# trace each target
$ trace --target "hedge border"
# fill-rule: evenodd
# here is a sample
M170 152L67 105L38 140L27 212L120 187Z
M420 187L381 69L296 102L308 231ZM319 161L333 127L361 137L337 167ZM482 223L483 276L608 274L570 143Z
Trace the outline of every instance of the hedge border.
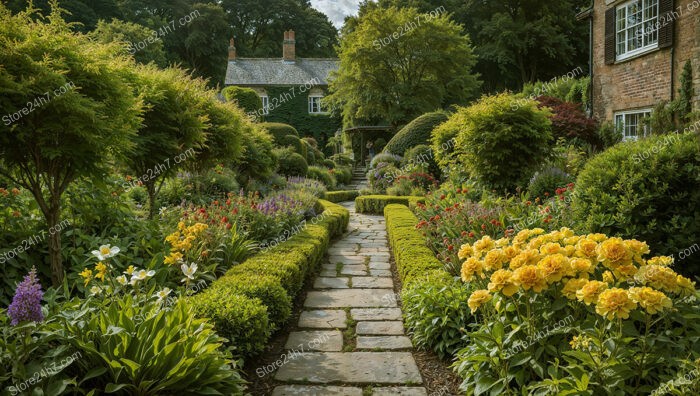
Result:
M425 197L409 196L400 196L378 195L367 195L365 196L360 196L355 199L355 209L357 213L368 214L382 215L386 206L392 204L400 204L409 207L413 206L417 203L425 203Z
M285 322L292 307L292 303L301 289L306 278L315 272L327 250L332 238L345 232L349 222L349 211L341 206L325 200L318 200L317 208L323 213L316 217L317 221L305 223L301 231L279 245L256 255L230 269L223 277L217 280L205 291L191 298L196 313L213 321L219 334L229 339L229 342L237 347L236 354L241 357L254 356L263 350L273 331L280 328ZM266 284L270 285L269 290L264 290L249 284L251 279L263 275ZM284 291L289 298L283 298L274 290ZM273 303L281 306L270 307ZM263 324L268 327L261 330ZM237 301L233 306L230 301Z
M346 190L344 191L330 191L325 193L324 198L325 199L331 202L337 203L355 200L359 195L359 191L355 190Z

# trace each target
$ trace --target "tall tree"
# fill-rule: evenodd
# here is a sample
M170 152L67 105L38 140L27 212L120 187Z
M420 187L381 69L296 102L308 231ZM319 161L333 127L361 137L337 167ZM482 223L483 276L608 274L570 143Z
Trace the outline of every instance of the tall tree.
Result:
M100 176L112 158L130 148L130 141L138 126L141 107L129 84L127 71L134 63L123 55L123 47L115 44L98 44L80 34L72 33L68 24L63 21L55 8L46 21L37 17L35 11L20 12L14 16L0 3L0 114L5 114L0 130L0 174L31 192L47 222L49 253L53 285L59 285L63 281L64 271L61 256L61 234L59 229L62 195L70 185L80 177Z
M387 9L374 8L365 10L351 26L344 30L339 49L340 70L332 76L331 93L327 100L334 108L341 109L345 124L352 124L362 120L381 118L396 126L406 123L424 113L458 103L464 103L475 94L479 86L478 76L471 71L476 61L468 36L462 34L461 29L444 14L427 16L420 14L417 9L391 7Z
M153 40L152 30L136 23L126 22L116 19L109 22L103 21L99 21L95 30L87 34L92 38L103 43L116 42L126 44L128 51L133 55L135 60L140 63L145 64L152 62L161 67L167 66L166 54L161 40L149 42L149 38Z

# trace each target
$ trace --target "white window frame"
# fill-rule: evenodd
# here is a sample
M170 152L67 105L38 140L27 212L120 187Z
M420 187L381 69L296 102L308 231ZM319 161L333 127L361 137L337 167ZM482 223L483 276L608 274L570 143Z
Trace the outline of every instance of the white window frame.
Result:
M648 108L649 109L639 109L617 112L614 115L614 123L616 128L622 128L623 141L636 140L640 138L646 137L651 135L651 127L648 125L640 125L643 118L651 116L652 109ZM636 124L632 125L627 125L630 117L637 115ZM629 129L634 126L636 135L629 134ZM639 133L639 127L643 128L642 134Z
M262 95L259 95L262 103L262 114L265 115L269 115L269 99L268 95L264 94L260 94Z
M659 31L658 27L659 17L659 0L630 0L616 7L615 18L615 39L616 60L621 61L658 48ZM634 14L637 16L641 16L641 20L634 20L633 24L630 24L630 11L634 5L641 5L641 10ZM635 39L639 47L630 49L630 45Z
M323 109L323 107L321 101L324 97L321 95L309 95L308 98L308 110L309 114L325 114L328 112ZM318 99L317 109L315 106L314 99Z

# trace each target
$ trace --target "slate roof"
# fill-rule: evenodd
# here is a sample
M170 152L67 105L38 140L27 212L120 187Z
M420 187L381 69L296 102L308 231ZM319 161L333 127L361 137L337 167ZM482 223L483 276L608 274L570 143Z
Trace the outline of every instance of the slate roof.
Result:
M328 78L331 71L339 69L339 59L327 59L297 58L295 62L286 62L281 59L251 58L239 58L234 61L229 60L225 80L225 85L249 86L270 86L303 85L316 79L315 85L328 85Z

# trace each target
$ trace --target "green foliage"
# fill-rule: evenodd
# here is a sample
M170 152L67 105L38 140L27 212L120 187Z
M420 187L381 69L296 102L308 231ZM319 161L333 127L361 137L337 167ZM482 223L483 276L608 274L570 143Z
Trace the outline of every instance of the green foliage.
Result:
M351 167L345 166L339 166L334 169L334 175L339 185L349 185L352 181L353 175Z
M441 111L425 114L415 119L399 131L389 142L385 148L386 152L404 157L406 151L416 146L427 144L430 140L432 131L440 124L448 120L448 114Z
M374 148L376 152L382 152L386 146L387 145L387 141L383 138L377 138L374 142Z
M353 161L351 157L349 155L343 154L334 154L329 158L333 161L338 165L349 166L353 165Z
M238 161L242 154L242 131L249 127L250 123L242 111L232 104L219 102L213 91L208 91L204 98L203 110L209 121L205 124L204 133L205 142L199 145L195 158L185 162L185 167L192 170L196 173L201 172L216 165L229 165Z
M583 232L598 232L636 238L647 242L652 250L660 254L673 255L696 244L700 225L698 218L700 203L700 146L697 133L687 133L680 135L670 135L646 138L636 142L628 142L617 145L592 159L577 178L573 209L576 227ZM687 274L700 274L700 255L691 255L679 263L678 270Z
M693 75L692 64L689 59L685 64L680 77L680 83L678 99L679 118L684 121L686 120L693 110L694 89L693 82Z
M286 136L291 135L299 137L299 132L293 127L291 125L280 123L266 122L268 123L261 123L260 126L266 130L273 138L273 142L277 145L283 147L282 144Z
M275 154L278 159L279 166L277 171L282 175L287 176L306 176L308 169L308 165L303 156L295 152L290 148L286 148L282 149L275 149Z
M463 103L475 94L480 85L478 76L471 71L476 61L469 37L464 35L460 26L451 20L445 12L428 16L421 14L414 8L386 8L368 7L342 35L339 49L340 67L330 84L331 95L327 97L327 104L343 114L344 125L355 125L365 120L385 120L394 126L402 125L422 114L457 103ZM398 37L403 30L409 33Z
M622 131L618 128L611 122L605 122L599 127L598 132L598 137L601 142L604 149L610 148L623 140L623 135Z
M315 166L309 166L306 176L309 178L321 181L328 189L332 189L336 187L337 181L334 175L329 169L323 167Z
M278 140L278 145L281 147L291 147L295 153L300 154L306 161L307 155L308 157L307 146L301 140L298 136L292 135L287 135Z
M376 169L380 163L384 163L398 167L401 165L402 159L400 156L388 153L381 153L374 156L371 161L369 167L371 169Z
M243 185L247 184L250 180L266 180L271 176L278 166L278 159L275 155L273 149L273 140L269 133L264 129L256 125L251 124L244 127L242 132L243 140L243 154L241 160L237 162L236 169L239 175L239 182Z
M535 173L530 181L527 191L530 199L533 200L538 197L543 200L547 197L554 196L557 189L564 187L573 181L572 177L558 167L549 166Z
M336 203L345 202L355 200L359 195L359 191L355 190L349 190L345 191L329 191L324 194L324 199Z
M233 86L228 86L221 91L221 93L227 101L233 102L246 113L256 112L262 108L262 100L255 90L250 88Z
M403 161L403 167L408 168L413 167L422 169L437 179L439 179L441 175L440 169L435 160L434 150L430 146L421 144L406 151Z
M357 213L370 214L383 214L385 206L392 204L398 204L408 206L412 203L424 202L424 197L415 197L405 196L401 197L385 195L367 195L357 197L355 200L356 209Z
M87 35L99 42L106 43L116 42L126 46L127 51L132 54L135 60L142 64L154 63L160 67L167 67L166 54L162 40L153 41L153 31L141 25L116 19L113 19L109 22L102 20L98 21L97 25L94 31L91 32ZM153 42L141 49L132 48L135 43L147 42L150 37Z
M517 187L526 185L530 178L551 154L552 136L548 110L538 109L536 101L521 99L509 94L501 94L495 96L485 97L471 107L459 109L454 123L448 121L447 128L456 127L459 131L455 141L460 150L458 161L471 174L488 187L500 191L514 191Z

